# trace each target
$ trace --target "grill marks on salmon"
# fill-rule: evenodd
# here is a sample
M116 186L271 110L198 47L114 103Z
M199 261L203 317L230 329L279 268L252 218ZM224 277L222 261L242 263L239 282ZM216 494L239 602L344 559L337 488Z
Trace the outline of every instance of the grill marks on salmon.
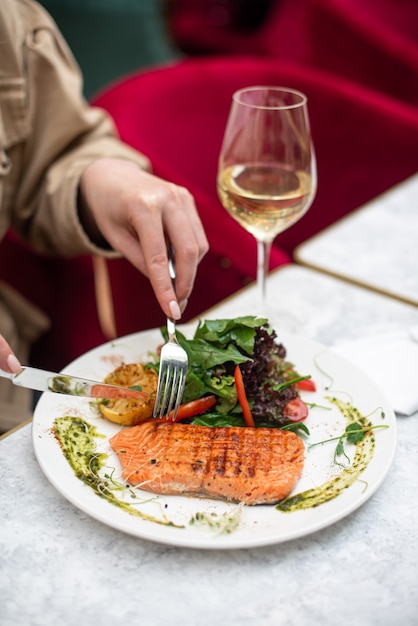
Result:
M301 476L304 464L304 445L300 437L289 431L265 428L221 427L215 428L177 423L150 421L119 432L109 440L120 461L124 479L132 485L157 494L174 495L193 495L243 503L250 505L276 503L290 494Z

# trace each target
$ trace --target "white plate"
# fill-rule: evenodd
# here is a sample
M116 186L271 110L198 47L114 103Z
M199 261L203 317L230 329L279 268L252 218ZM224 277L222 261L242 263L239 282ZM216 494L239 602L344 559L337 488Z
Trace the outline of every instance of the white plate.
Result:
M317 385L316 393L304 392L305 400L330 407L312 409L306 422L311 434L306 443L312 443L342 434L347 423L338 408L326 401L327 396L334 395L344 401L348 400L364 415L368 415L373 425L386 424L390 428L374 430L375 448L373 456L360 478L335 498L314 508L283 513L272 506L243 507L238 528L230 534L222 534L204 526L189 525L190 518L199 512L221 516L225 513L236 511L236 505L208 499L177 496L155 496L143 491L139 493L148 501L139 507L145 515L165 516L185 528L166 526L131 515L103 499L76 477L51 431L55 418L70 414L81 416L108 438L97 440L97 450L109 455L107 468L115 468L114 477L120 476L120 464L107 439L120 428L101 418L88 399L47 393L43 394L36 408L33 421L33 444L36 457L44 473L59 492L77 507L92 517L116 529L141 538L175 546L208 549L224 549L247 548L279 543L309 534L332 524L351 513L369 499L382 483L392 463L396 446L396 420L392 409L379 389L355 367L337 354L319 344L300 337L281 333L280 339L286 347L288 359L293 362L300 373L311 374ZM103 345L87 353L65 368L63 372L100 381L119 364L149 360L146 352L154 350L161 341L159 329L131 335ZM336 444L328 443L307 450L304 471L294 493L319 486L342 471L332 463ZM354 445L348 444L347 449L352 456ZM191 328L182 329L191 336Z

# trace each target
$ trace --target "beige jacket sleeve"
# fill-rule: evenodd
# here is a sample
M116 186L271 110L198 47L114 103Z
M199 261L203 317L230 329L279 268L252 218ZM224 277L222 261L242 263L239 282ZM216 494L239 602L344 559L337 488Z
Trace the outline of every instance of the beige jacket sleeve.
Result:
M147 159L118 140L113 123L103 111L89 107L82 97L82 82L80 72L66 44L49 15L39 6L29 0L2 0L2 23L6 22L12 48L10 69L18 75L13 79L22 92L20 108L14 107L13 116L21 116L18 126L21 130L21 135L6 141L6 150L12 165L11 174L5 179L6 191L3 197L5 205L0 211L8 210L12 227L38 249L44 252L68 256L84 253L113 255L108 251L98 249L87 237L79 221L77 213L77 198L80 176L87 165L101 157L111 156L135 161L139 167L150 169Z

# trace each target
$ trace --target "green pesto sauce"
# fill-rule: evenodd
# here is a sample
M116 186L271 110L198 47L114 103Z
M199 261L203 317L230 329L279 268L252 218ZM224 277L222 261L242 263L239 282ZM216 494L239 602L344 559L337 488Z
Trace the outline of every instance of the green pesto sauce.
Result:
M182 528L164 517L160 519L143 513L130 504L120 499L115 495L115 491L124 491L126 486L115 481L108 475L103 476L101 472L106 465L108 454L96 452L95 438L106 438L105 435L99 433L95 427L79 417L69 416L54 419L53 431L62 449L63 453L78 479L85 483L100 497L130 514L155 523ZM132 499L136 498L135 492L131 491Z
M366 432L363 438L355 444L355 452L351 465L343 470L334 478L317 487L298 493L283 500L275 507L279 510L285 512L291 512L304 509L312 508L335 498L344 490L351 486L359 477L361 473L365 470L373 456L375 447L375 441L373 430ZM358 422L364 427L372 426L371 422L361 415L359 411L349 403L340 400L334 397L327 397L326 399L337 407L346 419L348 423ZM334 440L333 445L337 444Z
M201 527L205 527L220 534L229 534L234 532L238 528L242 510L242 505L238 505L234 511L221 514L212 513L198 512L191 518L189 524Z

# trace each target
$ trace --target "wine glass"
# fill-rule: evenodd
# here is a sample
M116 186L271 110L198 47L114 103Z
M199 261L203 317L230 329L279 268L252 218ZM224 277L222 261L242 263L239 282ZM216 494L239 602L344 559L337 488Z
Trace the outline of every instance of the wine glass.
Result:
M255 86L238 90L233 94L231 107L225 131L218 165L217 188L222 205L235 220L256 238L257 244L257 257L258 315L271 317L273 313L267 303L266 294L266 280L272 243L276 236L298 221L309 208L315 196L317 181L315 156L311 138L307 108L307 99L304 94L293 89L270 86Z

